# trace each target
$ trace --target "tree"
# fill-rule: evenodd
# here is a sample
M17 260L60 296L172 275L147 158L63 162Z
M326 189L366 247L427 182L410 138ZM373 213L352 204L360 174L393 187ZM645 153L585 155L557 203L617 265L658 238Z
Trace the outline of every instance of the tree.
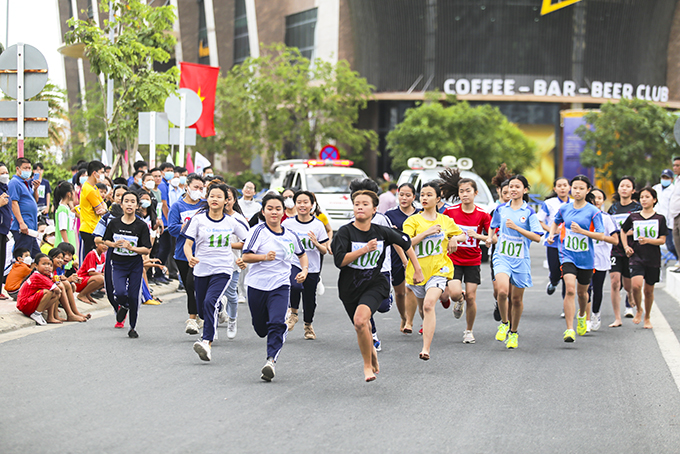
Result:
M102 97L97 83L92 83L87 85L86 94L86 102L69 112L70 127L69 154L69 160L74 163L81 159L88 161L101 158L98 152L106 147L105 98Z
M429 156L439 159L446 155L472 158L475 170L485 181L490 181L499 166L505 162L514 172L522 172L534 163L536 145L530 140L495 107L488 105L472 107L466 102L457 101L454 96L447 98L448 107L439 102L439 94L435 93L428 100L413 108L406 111L404 121L387 135L387 148L393 160L392 167L396 173L407 168L407 160L411 157L425 157Z
M587 126L581 126L576 131L586 142L586 148L581 155L581 163L585 166L595 166L598 176L616 182L624 175L632 175L640 184L657 182L662 170L669 167L672 157L680 154L680 148L674 138L673 129L677 116L650 102L638 99L629 100L623 98L617 104L607 103L602 105L599 112L594 111L585 115Z
M268 161L277 157L308 157L316 155L320 146L335 140L345 151L344 157L361 161L365 147L376 147L378 137L373 130L363 130L356 127L360 109L365 108L370 97L372 87L342 60L335 65L319 59L312 62L301 55L297 48L289 48L280 43L266 48L260 58L249 58L233 68L218 82L216 128L218 139L230 150L237 150L247 161L255 154L264 154Z
M114 80L115 98L112 118L107 118L103 109L98 115L108 133L114 151L118 157L127 149L133 156L137 149L138 112L162 110L165 99L177 90L178 70L174 67L165 72L158 72L153 69L154 63L165 63L169 60L176 41L171 32L176 17L173 6L152 7L139 0L116 0L110 3L114 13L114 22L105 20L101 29L92 21L68 20L72 30L65 34L66 44L85 43L85 55L89 59L91 70L97 75L103 75L104 82L97 83L100 99L106 99L106 79L110 78ZM109 0L101 0L100 11L109 12ZM108 37L111 28L115 32L112 42Z

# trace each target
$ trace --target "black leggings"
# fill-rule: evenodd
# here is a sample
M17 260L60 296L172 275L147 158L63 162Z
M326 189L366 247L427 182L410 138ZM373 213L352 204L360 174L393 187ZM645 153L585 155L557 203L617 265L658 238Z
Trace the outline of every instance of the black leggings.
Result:
M303 302L303 309L304 323L309 324L313 322L316 306L316 291L320 274L318 273L309 273L305 281L301 284L296 282L295 278L302 270L293 264L291 267L290 306L294 309L299 309L301 297Z
M562 298L564 298L566 290L562 278L562 274L560 261L559 256L559 249L556 247L546 247L547 253L547 258L549 269L549 276L550 282L553 286L557 286L562 279Z
M179 272L187 294L187 307L189 315L197 315L198 311L195 294L194 280L193 273L193 268L189 267L188 261L175 259Z
M591 299L592 305L592 313L599 313L603 297L603 288L607 273L607 271L602 271L596 270L592 278L591 283L589 287L589 295L593 294Z

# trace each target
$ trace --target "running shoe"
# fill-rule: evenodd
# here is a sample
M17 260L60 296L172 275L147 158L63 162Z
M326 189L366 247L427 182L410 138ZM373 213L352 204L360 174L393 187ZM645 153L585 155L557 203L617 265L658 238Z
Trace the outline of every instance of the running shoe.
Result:
M500 322L501 320L501 316L498 305L498 303L496 300L494 308L493 315L495 321Z
M116 321L118 322L122 322L125 320L128 310L128 308L121 306L120 305L116 315Z
M624 314L624 317L627 318L634 318L635 314L633 308L631 307L626 307Z
M506 348L511 349L519 348L518 347L518 333L514 333L510 332L506 343Z
M462 298L462 299L458 301L455 301L453 305L453 314L456 319L460 319L464 311L465 296L464 292Z
M572 329L568 329L566 330L565 330L563 338L564 340L564 342L574 342L575 340L575 331Z
M322 278L320 277L318 282L316 291L317 295L322 296L325 292L325 286L323 285Z
M245 304L246 302L246 298L243 296L239 295L238 300L238 304Z
M502 342L506 340L509 329L509 322L507 323L501 323L498 328L498 330L496 336L496 340Z
M548 295L552 295L555 291L556 290L556 286L554 286L550 281L547 286L546 291Z
M592 313L591 318L591 327L592 331L598 331L601 326L601 314L599 313Z
M191 318L186 321L185 333L187 334L194 335L199 333L199 328L196 319L191 319Z
M228 321L229 318L227 313L224 309L220 311L218 315L218 320L219 324L223 324Z
M463 336L463 343L470 344L471 344L475 343L475 338L474 338L472 330L465 330Z
M381 350L381 342L378 338L377 333L373 333L373 337L374 345L376 349L376 351L380 352Z
M587 330L586 315L582 316L577 316L577 332L579 336L582 336L586 334Z
M307 325L305 322L304 329L304 339L309 340L315 340L316 336L313 328L311 323Z
M34 320L35 321L37 325L46 325L47 323L44 318L41 312L36 311L30 315L30 318Z
M451 303L451 299L449 298L448 298L444 301L440 299L440 303L441 303L444 309L448 309L450 307Z
M208 341L202 339L195 342L193 346L193 350L197 353L200 359L204 361L211 361L211 347Z
M261 379L270 383L275 376L275 364L272 358L269 358L266 363L261 370Z
M423 335L423 329L422 324L419 330L419 334L422 335Z
M288 331L292 331L294 328L299 319L298 315L299 314L290 312L287 318L286 317L286 322L288 329Z
M565 318L565 313L563 312L561 312L560 316L561 318Z
M139 336L137 332L133 329L130 329L128 333L128 336L131 338L138 338Z
M159 305L162 304L158 301L154 299L149 299L142 304L147 305Z
M117 322L114 326L114 328L116 328L121 329L125 327L125 319L121 322Z
M233 339L236 337L237 331L237 323L236 319L233 319L229 318L227 322L227 338L229 339Z
M199 329L203 329L204 324L204 320L197 316L196 321Z

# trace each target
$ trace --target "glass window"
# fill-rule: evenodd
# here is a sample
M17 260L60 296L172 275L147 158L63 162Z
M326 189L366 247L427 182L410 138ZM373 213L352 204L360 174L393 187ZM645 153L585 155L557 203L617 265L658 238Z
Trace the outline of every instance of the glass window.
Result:
M248 34L248 27L245 3L245 0L236 0L235 5L234 32L234 65L242 63L250 54Z
M332 173L334 174L306 174L307 184L307 190L318 194L329 193L345 193L349 192L349 184L359 176L355 173L347 174Z
M286 25L285 44L290 47L297 47L302 55L312 61L314 57L315 39L315 30L317 18L317 7L303 12L291 15L286 17Z

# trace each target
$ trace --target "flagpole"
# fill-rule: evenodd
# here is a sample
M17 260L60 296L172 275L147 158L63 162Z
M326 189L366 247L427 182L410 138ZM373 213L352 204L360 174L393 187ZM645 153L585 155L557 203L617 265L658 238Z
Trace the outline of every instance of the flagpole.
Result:
M180 131L179 146L177 161L177 166L183 167L185 158L184 156L185 150L186 126L186 94L180 94L180 123L179 127Z

